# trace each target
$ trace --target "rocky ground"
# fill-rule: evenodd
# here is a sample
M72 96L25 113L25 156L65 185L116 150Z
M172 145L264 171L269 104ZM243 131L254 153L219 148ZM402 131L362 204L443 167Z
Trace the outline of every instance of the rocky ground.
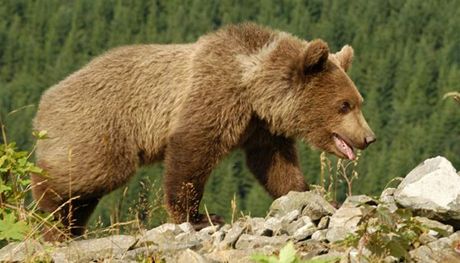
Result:
M195 232L189 223L177 225L168 223L135 236L120 235L90 240L74 241L64 245L54 247L34 241L10 244L0 250L0 261L5 262L45 260L55 262L156 262L160 261L189 263L198 262L252 262L251 257L255 254L276 255L288 242L292 242L297 250L298 257L306 262L350 262L460 262L460 231L455 232L460 226L460 176L448 160L442 157L436 157L425 161L409 173L397 188L387 188L378 199L365 196L351 196L337 209L332 206L317 192L292 192L274 201L266 218L242 218L231 225L216 227L211 226Z

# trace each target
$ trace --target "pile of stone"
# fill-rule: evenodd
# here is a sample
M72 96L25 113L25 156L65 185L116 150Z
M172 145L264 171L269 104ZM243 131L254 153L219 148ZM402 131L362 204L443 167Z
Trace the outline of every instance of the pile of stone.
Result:
M369 250L335 245L356 232L362 222L365 211L370 207L384 206L393 212L402 207L409 209L416 215L413 219L430 229L419 238L421 244L407 253L413 262L460 262L460 231L455 233L460 221L460 176L449 161L441 156L427 160L410 172L397 188L387 188L377 200L364 195L348 197L339 209L334 208L320 194L313 192L292 192L274 201L266 218L242 218L230 225L211 226L196 232L188 222L178 225L168 223L135 236L120 235L90 240L75 241L59 247L49 247L34 241L10 244L0 250L0 260L9 262L44 259L55 262L137 262L150 258L156 261L192 263L197 262L252 262L251 257L255 254L270 255L276 253L289 242L293 242L302 260L315 259L325 262L370 262L371 255ZM399 258L388 256L382 258L382 262L400 262Z

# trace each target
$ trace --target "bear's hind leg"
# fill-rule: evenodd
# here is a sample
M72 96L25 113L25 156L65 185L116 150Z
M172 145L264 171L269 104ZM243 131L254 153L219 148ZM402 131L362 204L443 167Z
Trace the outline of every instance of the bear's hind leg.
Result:
M262 130L255 133L249 138L244 146L247 166L272 197L276 198L286 194L290 191L305 191L309 189L306 183L299 166L298 156L294 140L279 136L272 135L265 130Z

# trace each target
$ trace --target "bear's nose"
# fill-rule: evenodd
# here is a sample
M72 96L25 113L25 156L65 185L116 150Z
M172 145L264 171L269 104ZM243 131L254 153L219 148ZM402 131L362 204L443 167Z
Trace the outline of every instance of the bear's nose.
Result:
M365 143L366 147L372 143L376 141L376 140L375 136L371 135L370 136L366 136L365 139Z

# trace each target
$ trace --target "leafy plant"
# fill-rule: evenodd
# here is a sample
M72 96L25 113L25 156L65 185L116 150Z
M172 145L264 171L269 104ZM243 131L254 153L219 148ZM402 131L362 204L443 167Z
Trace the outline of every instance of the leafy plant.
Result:
M332 263L337 262L339 258L326 259L322 259L302 260L297 256L297 252L292 242L289 242L281 249L278 256L274 255L269 256L263 255L256 255L252 256L252 260L256 262L263 263Z
M31 231L34 223L40 216L30 216L31 212L26 210L25 198L28 191L30 191L30 184L29 173L43 174L43 170L29 160L31 156L32 152L22 151L18 150L14 142L8 143L4 129L2 125L2 132L3 144L0 144L0 241L23 240L27 234ZM38 139L42 139L46 138L46 132L34 132L34 136Z
M381 259L387 256L392 256L401 259L410 260L408 251L421 245L419 239L420 235L428 230L419 222L413 217L411 211L406 209L397 209L394 213L384 206L376 206L363 205L364 211L364 215L360 223L357 231L353 234L351 234L343 241L342 245L356 247L359 252L358 257L362 257L364 248L368 249L372 254L373 257Z

